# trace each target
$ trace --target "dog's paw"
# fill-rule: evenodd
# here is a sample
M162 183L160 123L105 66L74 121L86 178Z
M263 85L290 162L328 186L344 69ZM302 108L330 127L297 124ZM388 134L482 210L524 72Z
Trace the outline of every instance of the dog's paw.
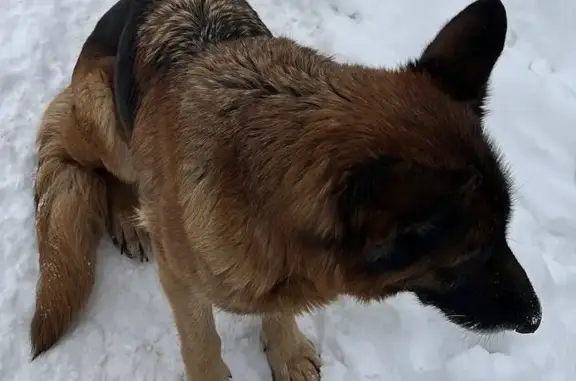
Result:
M137 258L142 262L149 262L149 243L147 233L135 224L131 216L127 216L122 213L114 213L110 218L109 234L110 234L112 242L122 254L132 259Z
M138 225L136 217L136 209L138 205L138 198L134 187L128 184L125 184L116 179L107 178L108 202L108 220L107 229L113 244L117 247L121 254L131 258L137 258L142 262L149 262L150 244L148 234L143 228Z
M265 348L265 352L272 371L274 381L320 381L320 370L321 364L320 357L316 349L312 343L302 335L302 342L292 350L286 351L287 348L280 348L269 342Z

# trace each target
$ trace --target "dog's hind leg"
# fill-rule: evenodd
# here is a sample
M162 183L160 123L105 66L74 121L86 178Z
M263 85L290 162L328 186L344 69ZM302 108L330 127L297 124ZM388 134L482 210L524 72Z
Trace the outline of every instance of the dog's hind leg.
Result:
M108 172L102 171L101 175L106 184L106 189L108 197L108 214L107 229L113 244L117 247L121 254L131 258L137 257L143 262L149 262L150 247L148 234L145 230L139 223L137 216L137 208L139 204L137 186L133 184L127 184L119 180L114 176Z
M114 102L112 86L115 57L103 57L90 59L81 57L74 71L71 88L75 96L76 108L75 112L78 119L84 121L88 121L84 130L78 132L86 141L93 145L92 150L107 170L125 183L134 183L137 178L130 153L129 144L130 137L124 136L117 117ZM82 152L77 154L82 157Z

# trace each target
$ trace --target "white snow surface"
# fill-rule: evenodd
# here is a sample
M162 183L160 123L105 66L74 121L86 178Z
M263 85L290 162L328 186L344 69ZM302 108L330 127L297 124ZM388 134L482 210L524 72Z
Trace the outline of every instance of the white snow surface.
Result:
M576 44L576 2L572 0L504 0L510 18L507 46L494 72L487 127L502 149L515 177L516 202L509 243L531 278L543 304L543 323L537 334L524 336L512 333L483 337L466 332L447 322L435 310L419 306L410 295L399 296L382 303L365 306L346 299L298 320L302 329L321 348L323 381L565 381L576 378ZM30 363L28 333L38 269L33 219L32 185L34 170L34 139L42 112L48 101L67 83L82 43L98 19L115 0L1 0L0 11L0 193L0 381L79 380L182 380L183 370L175 328L169 308L157 279L154 264L139 264L120 256L108 240L102 242L97 269L97 284L90 303L75 329L43 357ZM376 66L393 66L418 53L444 23L472 0L252 0L254 6L274 33L288 36L345 60ZM217 313L217 327L223 339L223 355L232 372L234 381L271 381L271 375L258 340L259 325L256 319Z

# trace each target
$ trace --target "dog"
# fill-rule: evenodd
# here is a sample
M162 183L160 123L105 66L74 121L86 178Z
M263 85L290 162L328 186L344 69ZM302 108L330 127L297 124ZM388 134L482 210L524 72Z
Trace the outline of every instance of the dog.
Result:
M38 162L34 189L36 230L39 253L39 278L36 294L36 307L30 330L33 359L52 347L68 329L87 301L94 284L94 265L96 250L102 236L107 231L120 251L130 257L138 254L141 260L148 260L146 233L138 226L133 218L138 199L135 183L136 179L127 141L116 119L112 86L117 47L124 24L119 22L129 14L129 0L121 0L104 15L84 44L74 69L70 84L56 95L44 112L36 141Z
M402 292L414 293L422 303L439 309L450 321L473 331L492 332L511 330L525 334L536 332L541 322L541 305L529 279L505 240L511 214L512 179L497 148L483 130L490 77L503 49L507 28L507 13L500 0L476 0L446 23L418 57L396 68L371 68L356 64L343 64L287 38L272 35L249 4L242 0L141 0L133 3L118 44L113 82L115 106L123 136L127 137L137 185L139 225L147 232L158 267L159 278L174 315L187 377L189 381L224 381L231 375L221 356L220 339L213 320L213 307L236 313L262 316L262 341L275 381L312 381L320 378L320 358L313 344L298 330L296 316L347 295L362 301L377 301Z
M262 336L275 381L319 379L319 354L297 327L295 316L348 294L361 301L380 300L400 292L412 292L426 305L436 306L455 324L478 331L514 330L520 333L535 333L541 322L541 305L528 277L505 241L511 212L511 179L499 152L482 129L491 72L503 50L507 27L506 9L499 0L477 0L452 18L429 43L420 56L393 70L340 63L284 37L270 37L245 1L219 0L166 0L147 3L134 11L119 44L115 95L129 136L140 193L139 219L149 234L158 265L161 283L173 311L189 381L222 381L231 375L220 354L220 341L213 322L212 307L236 313L259 314L263 318Z

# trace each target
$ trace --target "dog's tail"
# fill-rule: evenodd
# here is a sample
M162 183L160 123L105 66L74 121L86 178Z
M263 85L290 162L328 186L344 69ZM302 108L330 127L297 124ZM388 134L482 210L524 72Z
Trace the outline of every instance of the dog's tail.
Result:
M39 253L39 279L36 292L36 308L31 327L32 360L51 348L69 328L89 297L94 283L94 263L97 247L104 232L107 212L106 203L106 187L104 181L96 172L77 164L66 151L66 131L74 129L73 125L77 123L74 111L73 95L71 89L67 87L49 105L45 112L37 140L38 164L35 187L36 223L36 230ZM71 126L63 126L65 122Z

